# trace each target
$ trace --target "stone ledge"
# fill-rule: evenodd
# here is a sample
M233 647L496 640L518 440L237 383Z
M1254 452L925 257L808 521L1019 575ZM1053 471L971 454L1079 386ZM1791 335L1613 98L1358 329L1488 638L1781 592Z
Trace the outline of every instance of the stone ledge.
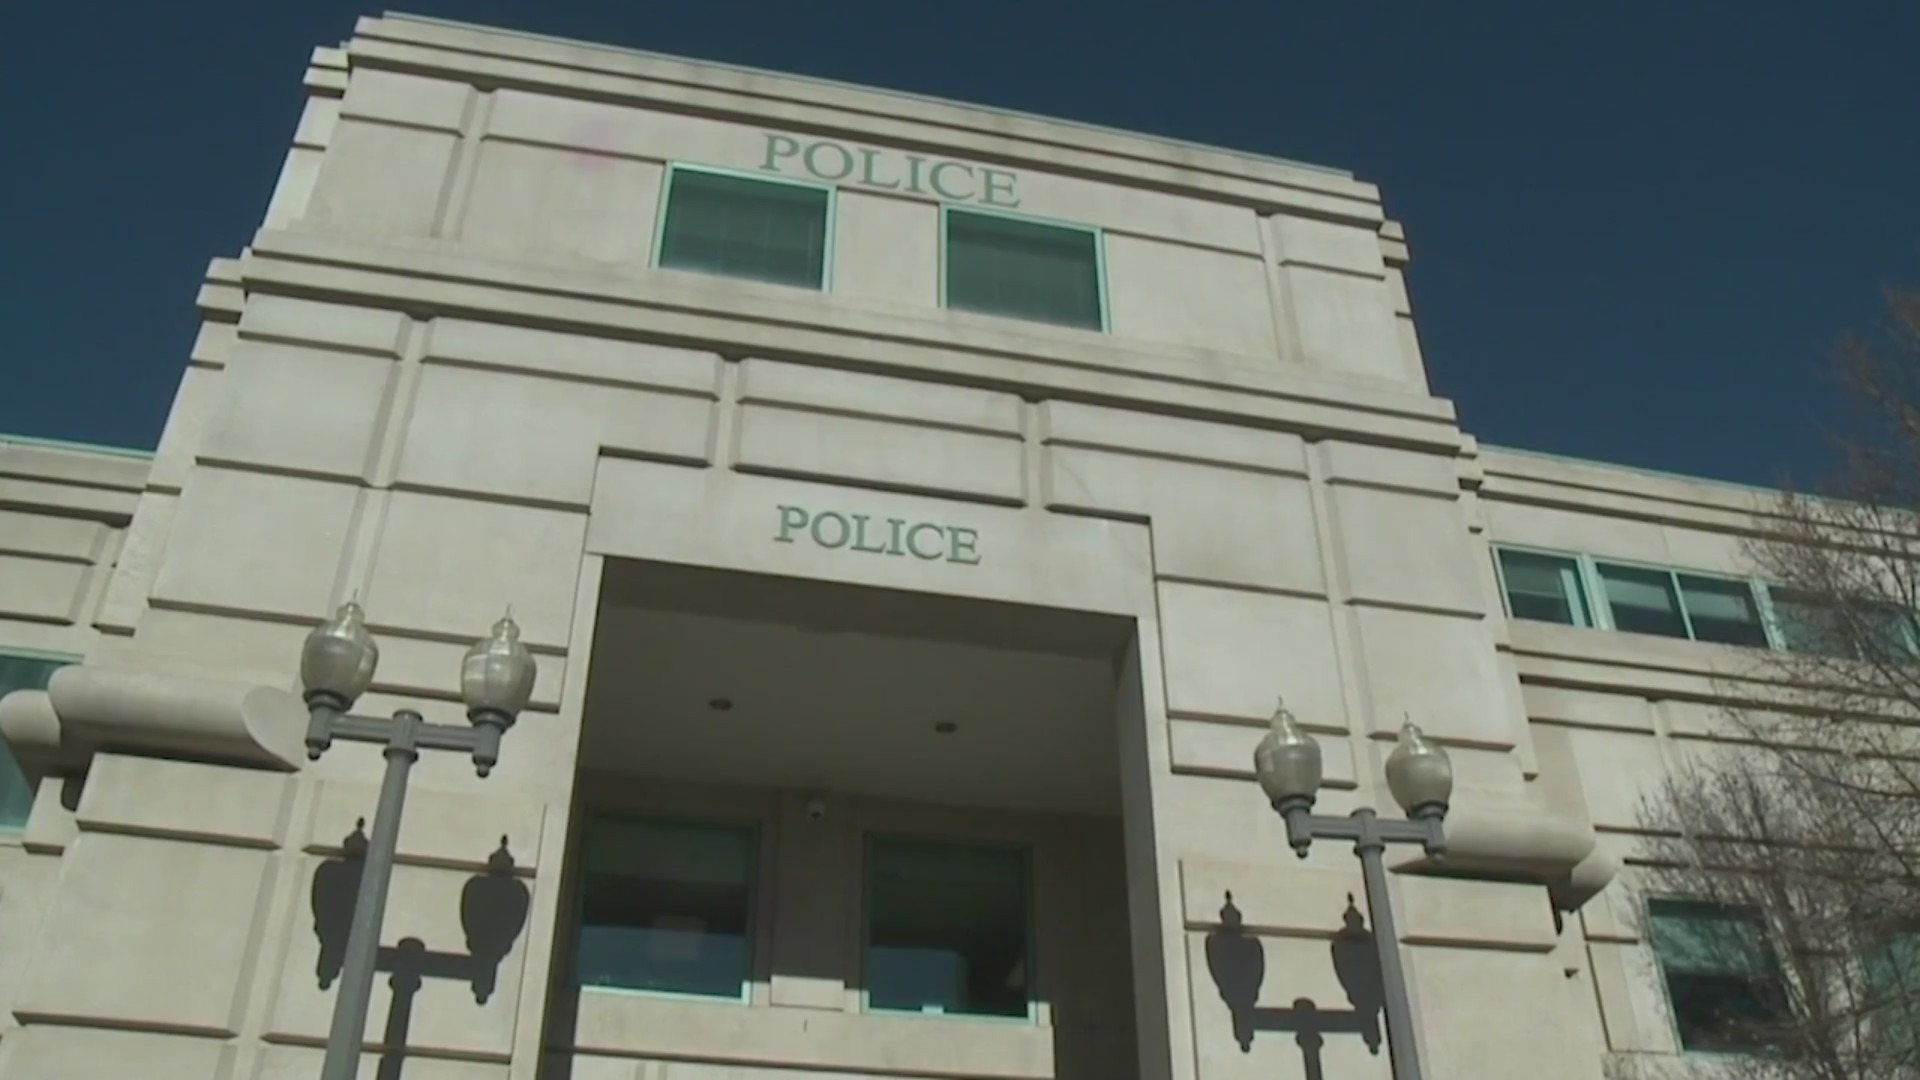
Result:
M22 690L0 698L0 732L30 777L84 765L97 750L105 747L207 758L295 772L306 759L303 741L308 716L304 705L290 692L265 687L123 670L83 664L56 670L46 691Z
M1325 167L893 91L503 31L478 26L393 15L360 20L348 51L355 66L400 66L456 75L510 71L524 84L575 94L592 87L599 95L653 101L666 97L704 111L758 115L798 112L815 127L840 127L865 133L881 128L906 132L922 145L932 139L957 147L978 144L1030 148L1020 160L1074 165L1087 172L1148 171L1163 185L1194 188L1206 185L1243 192L1271 204L1317 196L1320 203L1352 207L1344 212L1382 224L1377 186Z
M1387 388L1373 380L1332 376L1272 358L1234 357L1214 352L1133 347L1084 332L992 325L985 319L873 309L854 311L843 299L827 306L729 282L724 288L665 270L620 276L541 270L478 259L443 244L367 244L308 234L262 231L246 266L250 294L295 294L381 306L433 309L437 315L492 319L583 334L664 342L725 342L730 353L774 356L960 384L1022 390L1025 395L1128 407L1148 412L1339 436L1347 439L1456 454L1461 444L1450 402Z

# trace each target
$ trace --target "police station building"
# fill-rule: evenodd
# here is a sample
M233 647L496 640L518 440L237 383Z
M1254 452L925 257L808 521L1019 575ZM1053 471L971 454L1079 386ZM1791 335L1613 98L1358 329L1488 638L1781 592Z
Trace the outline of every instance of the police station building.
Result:
M1409 716L1453 763L1444 859L1399 844L1386 851L1397 942L1428 1077L1599 1080L1607 1058L1709 1048L1712 973L1655 947L1632 871L1640 792L1672 760L1713 739L1726 675L1784 636L1764 583L1741 576L1756 491L1479 445L1430 387L1403 279L1410 249L1373 185L1340 171L943 101L411 17L379 16L311 58L306 107L259 229L207 269L198 335L153 453L0 438L0 829L0 1080L288 1080L318 1076L383 767L381 747L343 739L310 761L300 659L308 631L355 601L380 655L353 713L466 726L461 656L510 609L537 677L487 777L464 754L422 749L408 786L359 1075L387 1080L793 1080L886 1077L1100 1080L1385 1079L1383 987L1353 845L1323 840L1297 859L1252 762L1279 697L1324 752L1317 813L1398 815L1383 769Z

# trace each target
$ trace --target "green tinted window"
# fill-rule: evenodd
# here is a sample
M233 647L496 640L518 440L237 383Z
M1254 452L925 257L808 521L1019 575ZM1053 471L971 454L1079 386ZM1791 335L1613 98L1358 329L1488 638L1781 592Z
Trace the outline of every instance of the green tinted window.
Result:
M1042 224L950 209L946 215L945 305L951 308L1096 330L1104 328L1097 233L1090 230Z
M4 740L0 740L0 829L18 829L25 824L33 803L33 788L20 770ZM45 688L54 671L71 662L65 660L15 656L0 654L0 698L15 690L37 690Z
M1653 943L1683 1049L1697 1051L1747 1051L1765 1047L1771 1035L1789 1016L1783 980L1760 922L1751 915L1714 904L1655 898L1648 903Z
M1765 647L1768 643L1764 626L1750 585L1747 581L1679 574L1677 579L1691 629L1696 640L1736 645Z
M1833 604L1813 595L1778 587L1769 589L1769 596L1783 648L1796 652L1839 657L1851 656L1855 653L1842 615Z
M676 168L671 174L657 264L663 267L819 289L824 283L829 193L823 189Z
M869 847L865 982L870 1008L937 1014L962 1014L1025 1017L1029 1012L1032 960L1029 938L1029 864L1024 851L944 843L875 839Z
M1884 1050L1901 1068L1920 1071L1920 930L1905 927L1866 950L1867 1000L1862 1005Z
M1895 606L1863 601L1839 604L1831 598L1773 585L1767 590L1783 648L1796 652L1836 657L1881 658L1905 663L1914 653L1913 617Z
M1515 618L1580 626L1591 626L1585 594L1581 584L1577 561L1571 557L1507 550L1499 550L1497 556L1509 612Z
M1602 563L1596 566L1615 628L1622 631L1686 638L1688 634L1671 573L1664 571Z
M575 968L579 985L744 999L750 975L753 873L756 860L756 836L750 828L595 818L586 825L581 867L581 912Z

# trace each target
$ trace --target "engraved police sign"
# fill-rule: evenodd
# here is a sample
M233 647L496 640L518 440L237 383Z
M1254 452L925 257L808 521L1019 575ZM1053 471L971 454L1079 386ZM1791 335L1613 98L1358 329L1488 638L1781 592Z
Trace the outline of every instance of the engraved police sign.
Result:
M870 188L934 196L948 201L969 202L1009 209L1020 206L1016 174L1009 171L956 160L847 144L829 140L803 140L797 137L765 132L761 170L790 175L801 175L830 183L850 183Z
M979 565L978 533L975 529L896 517L881 518L866 514L817 511L794 505L779 505L776 542L792 544L804 539L822 548L873 554L970 565Z

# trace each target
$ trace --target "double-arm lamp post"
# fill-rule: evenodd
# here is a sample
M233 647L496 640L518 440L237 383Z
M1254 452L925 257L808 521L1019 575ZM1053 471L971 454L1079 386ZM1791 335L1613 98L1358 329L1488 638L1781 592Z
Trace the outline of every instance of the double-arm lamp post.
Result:
M1359 808L1346 818L1311 813L1324 772L1320 747L1281 703L1273 717L1271 727L1255 750L1255 770L1262 788L1285 823L1289 844L1302 859L1315 839L1350 841L1362 865L1366 900L1383 985L1389 1049L1393 1080L1422 1080L1423 1074L1383 856L1388 843L1418 843L1429 856L1438 857L1446 851L1443 824L1453 786L1452 768L1444 749L1428 740L1412 722L1406 724L1384 767L1388 786L1394 798L1408 815L1408 820L1381 820L1372 808Z
M470 726L428 723L417 710L400 709L390 719L351 715L347 711L371 683L380 655L357 604L348 603L308 635L301 654L301 674L310 721L305 741L310 759L318 759L336 739L382 744L386 767L361 872L322 1070L322 1080L352 1080L356 1076L375 975L380 936L410 769L423 748L469 752L479 776L486 777L498 760L501 738L530 700L536 667L510 615L496 622L489 637L470 646L461 663L460 684Z

